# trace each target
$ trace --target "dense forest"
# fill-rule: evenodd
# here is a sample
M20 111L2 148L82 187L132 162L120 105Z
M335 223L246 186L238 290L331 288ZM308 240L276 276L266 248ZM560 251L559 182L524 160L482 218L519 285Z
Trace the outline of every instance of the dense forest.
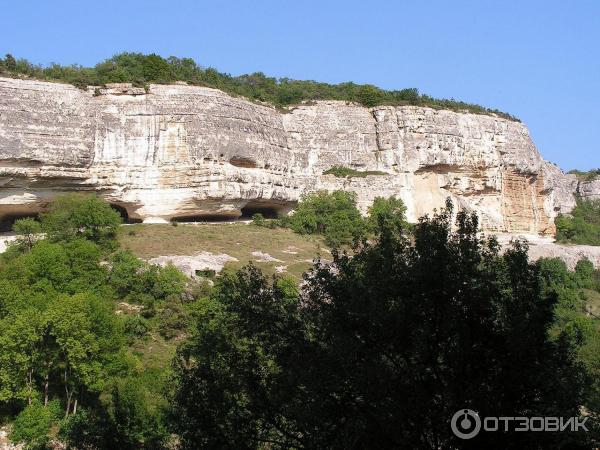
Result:
M332 247L330 261L317 259L300 284L288 275L265 276L255 265L225 270L212 279L187 279L174 266L152 266L119 247L116 234L130 227L119 227L120 217L107 203L94 196L68 195L57 199L46 214L14 222L18 240L0 257L0 420L10 426L10 438L38 450L60 444L79 449L155 449L390 448L583 449L598 446L597 422L588 421L589 433L482 433L470 441L459 441L447 425L455 411L468 407L484 415L590 417L597 420L600 409L600 351L599 321L588 307L600 294L600 272L583 259L572 272L558 258L529 263L526 244L518 241L503 255L494 239L481 239L476 217L459 212L453 229L452 206L408 226L400 199L377 199L365 219L359 215L353 195L338 192L307 195L296 213L288 219L269 220L258 216L247 227L290 227L300 234L322 234ZM162 354L156 351L165 342L177 352Z
M98 86L116 82L130 82L137 86L146 86L151 83L171 83L177 81L182 81L195 85L217 88L233 95L238 95L257 101L266 102L278 107L285 107L306 101L325 100L341 100L360 103L368 107L383 105L412 105L425 106L439 109L462 110L480 114L494 114L507 119L517 121L518 119L506 113L481 106L450 99L437 99L421 93L416 88L388 91L369 84L361 85L350 82L331 84L313 81L269 77L260 72L237 76L222 73L211 67L205 68L199 65L192 58L180 58L172 56L165 58L155 54L120 53L90 68L77 65L66 66L51 64L46 67L33 64L25 59L18 59L9 54L0 60L0 73L11 76L23 76L69 83L83 89L87 86Z

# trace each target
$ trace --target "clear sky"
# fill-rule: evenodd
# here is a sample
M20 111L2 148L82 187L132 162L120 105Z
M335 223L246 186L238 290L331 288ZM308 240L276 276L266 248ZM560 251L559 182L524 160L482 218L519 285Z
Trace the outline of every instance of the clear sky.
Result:
M529 127L535 142L544 157L566 169L600 167L600 0L519 0L459 0L387 1L323 0L269 1L107 0L92 2L64 0L42 1L3 1L0 24L0 53L10 52L33 62L92 65L121 51L135 51L194 58L199 64L234 74L262 71L268 75L332 82L350 81L374 84L387 89L414 87L435 97L454 98L506 111L521 118Z

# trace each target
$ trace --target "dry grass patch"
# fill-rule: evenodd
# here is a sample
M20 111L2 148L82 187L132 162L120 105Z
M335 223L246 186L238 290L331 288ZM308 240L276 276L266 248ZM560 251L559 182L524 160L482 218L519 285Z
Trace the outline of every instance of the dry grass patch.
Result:
M288 229L282 228L271 229L250 224L238 223L225 223L221 224L182 224L175 226L164 224L137 224L120 227L118 239L122 247L128 249L141 258L148 259L159 256L176 255L193 255L202 251L217 253L224 253L237 258L239 262L229 263L228 266L240 267L251 261L267 273L275 273L275 266L288 266L287 272L299 278L313 264L309 263L318 255L328 260L330 253L321 236L307 236L299 235ZM251 253L257 251L265 253L282 262L262 261Z

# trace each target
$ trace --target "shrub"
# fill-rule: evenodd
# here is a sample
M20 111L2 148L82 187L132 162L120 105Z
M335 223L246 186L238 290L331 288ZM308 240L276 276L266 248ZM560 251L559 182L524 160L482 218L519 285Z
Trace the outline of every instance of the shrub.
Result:
M600 200L586 200L578 199L577 204L569 216L560 215L555 221L557 230L556 239L560 242L589 245L600 245Z
M359 171L354 169L341 166L335 166L323 172L324 176L325 175L331 174L337 177L349 178L360 177L365 177L370 175L374 175L378 176L387 174L385 172L377 171Z
M579 180L584 181L593 181L600 177L600 168L596 169L593 169L587 172L578 170L571 170L567 173L571 174L576 175Z
M49 402L48 406L44 406L40 401L35 400L30 404L15 418L10 436L10 439L14 442L22 442L26 443L28 448L32 449L45 448L50 438L49 433L52 426L57 423L62 414L62 410L59 400L54 400Z
M336 191L329 193L325 191L314 193L303 196L295 212L286 221L289 227L301 234L321 234L325 236L326 243L333 247L349 244L365 235L365 223L356 205L356 194L343 191Z
M261 213L254 213L256 214L252 215L252 224L254 225L263 227L266 226L267 221Z
M125 334L129 337L135 339L140 339L145 337L148 333L150 326L147 319L136 315L134 316L127 316L125 320L124 329Z

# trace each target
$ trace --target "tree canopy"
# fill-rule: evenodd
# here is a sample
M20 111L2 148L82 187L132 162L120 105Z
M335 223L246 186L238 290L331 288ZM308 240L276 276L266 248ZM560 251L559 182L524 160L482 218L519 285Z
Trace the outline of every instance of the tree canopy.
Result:
M591 378L576 353L582 340L561 326L553 337L549 336L559 295L542 281L544 270L528 261L526 244L518 242L503 255L495 241L479 238L476 217L459 212L455 231L451 231L451 209L447 209L431 218L424 218L414 227L412 239L402 233L401 222L385 220L386 214L379 215L378 240L362 243L352 255L334 252L332 263L317 263L298 292L282 290L278 278L271 282L252 266L221 279L210 298L202 301L191 338L181 347L174 362L173 416L184 448L431 448L557 448L587 437L546 433L483 433L466 443L454 437L447 422L460 408L470 408L485 416L576 416L585 402Z

